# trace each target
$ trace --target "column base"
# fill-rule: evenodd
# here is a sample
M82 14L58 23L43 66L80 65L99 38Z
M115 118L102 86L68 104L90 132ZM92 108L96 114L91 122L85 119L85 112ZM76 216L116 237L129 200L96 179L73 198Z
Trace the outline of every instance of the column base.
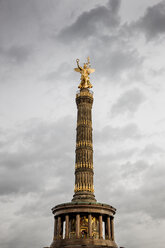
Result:
M94 194L89 192L86 192L82 191L84 192L79 192L74 194L73 197L72 202L76 202L78 201L82 202L80 201L85 202L96 202L97 200L96 201L95 196Z
M85 239L71 239L65 240L65 239L63 240L57 240L51 244L50 248L60 248L64 247L71 248L80 248L85 246L86 248L90 247L91 248L99 248L103 247L112 248L118 248L118 247L114 241L108 240L103 240L97 239L99 240Z

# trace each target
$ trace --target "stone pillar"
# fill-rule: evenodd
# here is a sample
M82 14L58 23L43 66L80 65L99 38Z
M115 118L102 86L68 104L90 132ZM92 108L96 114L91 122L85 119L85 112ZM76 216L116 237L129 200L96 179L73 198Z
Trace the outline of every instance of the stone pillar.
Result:
M61 239L61 218L62 217L58 216L58 228L57 239Z
M76 238L79 238L80 236L80 214L77 214L76 217Z
M54 216L54 241L57 237L57 220Z
M103 239L103 226L102 219L102 215L100 215L99 218L99 238L102 239Z
M92 217L90 213L88 216L88 232L90 239L92 236Z
M77 117L77 121L76 148L76 165L80 165L75 167L75 193L72 200L75 201L80 199L84 200L96 201L93 190L93 168L92 166L88 167L87 165L92 164L93 160L93 156L92 133L92 118L91 114L93 101L93 96L92 92L88 89L87 88L85 89L80 89L79 93L76 94L76 101L78 112ZM86 172L88 175L88 182L86 179L85 181ZM89 138L87 134L90 131L91 134ZM81 187L77 187L78 184ZM87 155L90 154L90 156Z
M69 215L66 215L65 218L65 238L68 239L69 237Z
M112 241L114 241L114 217L112 217L111 220L111 229Z
M107 219L107 229L108 239L111 239L111 233L110 220L110 216L108 216Z

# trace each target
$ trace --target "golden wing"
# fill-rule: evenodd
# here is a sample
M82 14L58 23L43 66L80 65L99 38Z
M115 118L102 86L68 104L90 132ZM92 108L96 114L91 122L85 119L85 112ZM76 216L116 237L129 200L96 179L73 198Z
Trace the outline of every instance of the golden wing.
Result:
M94 71L95 73L95 69L89 68L87 69L89 74L93 73Z
M80 72L82 71L78 68L74 68L74 69L76 72Z

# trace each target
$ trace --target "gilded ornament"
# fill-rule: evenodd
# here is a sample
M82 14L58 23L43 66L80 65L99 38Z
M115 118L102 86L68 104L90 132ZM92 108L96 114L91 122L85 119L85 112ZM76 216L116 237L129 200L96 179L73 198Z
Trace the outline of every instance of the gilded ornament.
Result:
M77 68L74 68L75 71L80 73L81 75L81 81L78 87L78 88L82 89L87 88L91 88L93 87L91 83L90 84L90 80L89 75L95 71L95 69L90 68L90 60L88 56L87 61L87 63L84 63L84 65L82 68L79 64L79 59L76 60L77 64Z

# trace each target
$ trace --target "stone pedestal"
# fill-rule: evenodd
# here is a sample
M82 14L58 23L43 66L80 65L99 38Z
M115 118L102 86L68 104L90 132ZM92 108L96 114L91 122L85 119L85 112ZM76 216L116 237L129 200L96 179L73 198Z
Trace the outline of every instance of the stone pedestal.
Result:
M54 207L52 210L53 213L57 222L55 225L55 229L54 233L57 234L57 238L54 238L50 248L61 248L65 246L72 248L75 248L83 246L94 248L94 247L98 248L102 247L117 248L117 246L114 240L113 224L113 220L116 210L116 209L109 205L105 204L98 203L80 202L71 202L69 203L61 204ZM108 236L106 236L103 232L103 221L106 223ZM63 231L62 224L65 220L65 236L63 235ZM56 224L58 228L56 232Z

